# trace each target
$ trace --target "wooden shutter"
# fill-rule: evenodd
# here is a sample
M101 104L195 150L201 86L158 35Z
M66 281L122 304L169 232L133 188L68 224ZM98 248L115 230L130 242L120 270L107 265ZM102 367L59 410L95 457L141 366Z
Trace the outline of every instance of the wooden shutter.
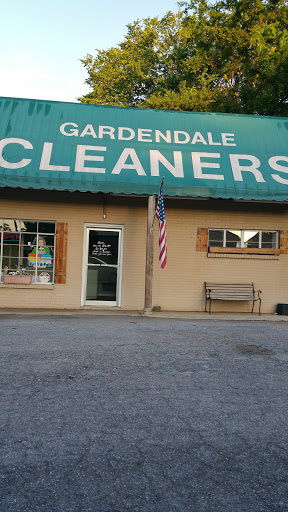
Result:
M280 243L279 245L281 254L288 254L288 231L280 231Z
M200 252L207 252L208 244L208 228L197 228L197 243L196 250Z
M57 284L66 284L66 271L67 249L67 241L68 223L57 223L56 230L56 244L55 267L55 277L54 282Z

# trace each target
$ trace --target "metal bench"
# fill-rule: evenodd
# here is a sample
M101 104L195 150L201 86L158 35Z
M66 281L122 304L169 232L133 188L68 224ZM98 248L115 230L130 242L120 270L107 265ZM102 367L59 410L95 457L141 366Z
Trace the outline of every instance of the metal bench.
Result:
M209 314L211 314L211 304L212 300L222 300L226 301L230 300L239 301L252 301L252 309L251 313L253 313L254 307L254 303L259 300L259 314L260 316L261 301L260 290L256 291L254 289L254 283L242 284L235 284L211 283L205 282L205 313L207 310L207 303L209 300Z

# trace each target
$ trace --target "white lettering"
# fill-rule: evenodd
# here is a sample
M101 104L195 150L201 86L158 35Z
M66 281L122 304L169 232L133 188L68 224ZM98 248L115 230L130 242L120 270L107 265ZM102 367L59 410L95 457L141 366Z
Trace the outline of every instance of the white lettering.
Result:
M184 144L189 142L190 138L189 134L187 132L183 131L174 131L174 142L177 143ZM184 135L184 140L180 140L179 138L179 135Z
M60 131L63 135L68 136L78 136L78 129L71 129L70 132L66 132L65 130L66 126L72 126L78 128L78 124L68 122L63 124L60 127Z
M81 137L83 137L87 135L91 135L93 138L97 138L97 136L93 127L91 124L87 124L83 131L82 132L80 136Z
M208 144L211 145L221 145L221 142L213 142L212 134L211 132L207 132L208 140Z
M138 129L138 141L148 142L152 142L151 135L152 129ZM147 139L144 138L147 137ZM151 138L148 138L149 137Z
M109 135L110 137L110 139L115 139L115 133L114 135L115 129L115 128L108 126L99 126L99 132L98 134L99 138L103 138L103 135Z
M159 130L155 130L155 140L156 142L160 142L160 137L168 143L171 143L171 132L170 130L166 130L166 135L165 135L161 132Z
M222 138L223 146L236 146L236 144L234 140L234 136L236 136L232 133L221 133Z
M119 127L118 130L118 140L130 140L134 138L135 136L135 132L131 128L123 127ZM131 134L127 137L124 136L124 131L127 131Z
M138 175L142 175L146 176L146 174L134 149L130 148L125 148L121 154L113 170L112 169L112 174L120 174L123 168L124 169L135 169ZM132 164L126 164L126 161L129 156L132 160Z
M253 155L249 155L229 154L233 174L235 181L243 181L242 172L250 172L254 175L257 182L265 182L262 174L258 168L261 164L259 159ZM239 160L249 160L253 164L244 166L245 165L240 165Z
M3 149L9 144L18 144L22 145L25 149L33 149L33 148L32 144L28 141L23 139L17 138L9 138L5 139L0 140L0 166L4 168L11 169L17 169L22 168L28 165L31 161L31 159L23 159L18 162L14 162L14 163L6 161L3 156Z
M191 153L192 157L192 160L195 178L200 179L205 179L224 180L224 176L223 175L205 174L202 173L202 168L220 168L220 164L218 163L203 162L202 163L201 158L220 158L220 153L206 153L193 152Z
M68 166L62 166L50 165L51 155L53 147L53 143L44 142L42 155L39 169L41 170L62 171L70 171L70 167Z
M286 173L288 173L288 168L287 166L283 166L278 164L278 160L281 160L288 163L288 158L284 156L274 156L269 159L269 164L274 170ZM288 179L283 178L280 176L276 174L271 174L271 177L276 181L283 184L288 184Z
M104 161L104 156L86 155L86 151L106 151L106 147L94 146L78 145L77 148L75 166L75 172L79 172L100 173L105 173L105 168L87 167L84 166L85 161L89 161L102 162Z
M204 138L200 132L195 132L194 136L191 142L191 144L196 144L194 143L200 142L206 145L207 143Z
M181 151L173 151L174 162L174 166L157 150L150 150L151 175L152 176L159 176L159 162L161 162L169 171L174 176L179 178L183 178L184 176L183 170L182 153Z

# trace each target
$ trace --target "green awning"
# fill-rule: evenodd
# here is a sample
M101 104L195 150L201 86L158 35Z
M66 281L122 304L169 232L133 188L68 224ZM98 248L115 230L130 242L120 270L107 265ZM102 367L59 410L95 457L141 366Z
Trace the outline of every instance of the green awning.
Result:
M53 190L84 191L120 194L136 194L147 195L158 193L162 177L165 176L164 194L172 196L227 198L253 200L288 201L288 119L259 116L164 111L9 98L0 98L0 186Z

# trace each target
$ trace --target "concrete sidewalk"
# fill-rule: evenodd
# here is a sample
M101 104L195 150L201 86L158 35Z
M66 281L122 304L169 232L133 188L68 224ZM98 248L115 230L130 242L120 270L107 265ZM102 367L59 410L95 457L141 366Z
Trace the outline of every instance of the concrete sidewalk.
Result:
M0 311L0 315L22 315L45 316L77 316L81 317L106 316L117 316L148 317L150 318L188 320L227 321L240 321L249 322L253 321L286 322L288 321L288 315L269 314L247 313L223 313L187 312L174 311L148 312L132 310L100 309L95 308L91 309L52 309L47 308L43 309L32 309L2 308Z

